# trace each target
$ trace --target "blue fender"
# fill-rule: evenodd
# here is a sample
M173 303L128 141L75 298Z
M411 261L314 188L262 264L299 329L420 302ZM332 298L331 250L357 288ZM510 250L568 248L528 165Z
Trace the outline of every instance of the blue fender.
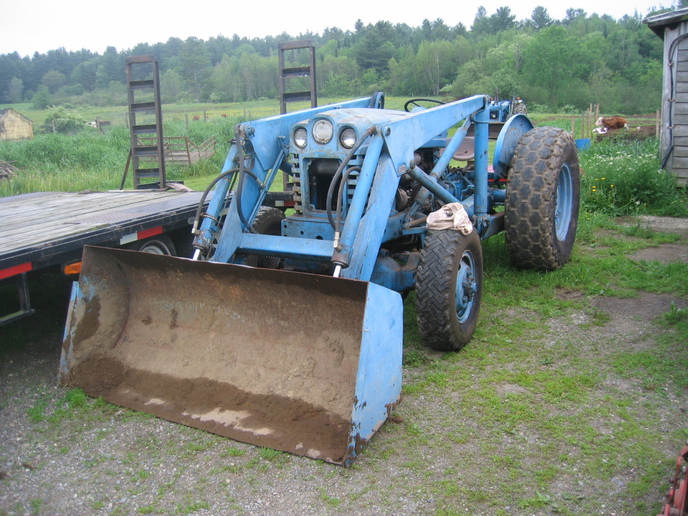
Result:
M516 114L509 119L504 125L500 132L495 146L493 160L493 170L496 177L506 178L506 170L514 154L516 146L521 136L533 128L533 124L527 116L522 114Z

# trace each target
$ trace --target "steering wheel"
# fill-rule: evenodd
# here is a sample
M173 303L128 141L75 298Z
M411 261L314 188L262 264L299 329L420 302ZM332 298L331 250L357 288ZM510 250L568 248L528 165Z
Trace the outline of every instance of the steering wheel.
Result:
M413 109L409 106L424 107L420 105L421 102L426 103L433 103L439 105L445 104L445 102L439 100L428 98L414 98L407 101L404 105L404 111L409 112Z

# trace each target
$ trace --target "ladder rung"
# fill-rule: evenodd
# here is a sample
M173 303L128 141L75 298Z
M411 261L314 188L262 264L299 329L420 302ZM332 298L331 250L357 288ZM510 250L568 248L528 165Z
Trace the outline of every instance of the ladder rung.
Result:
M311 100L311 92L307 91L302 92L296 92L286 93L283 95L283 99L285 102L289 102L307 100Z
M141 134L156 133L158 128L157 124L146 124L142 125L134 125L131 129L134 134Z
M138 146L133 148L134 155L139 157L152 156L157 156L159 151L157 146Z
M304 76L311 75L311 69L308 65L303 67L284 68L282 71L282 77L300 77Z
M157 168L153 169L136 169L135 174L136 172L136 177L140 177L138 178L144 177L148 178L153 177L158 177L159 175L159 170L160 169Z
M125 58L125 62L128 66L130 64L147 63L151 63L155 62L155 55L144 55L142 56L133 56Z
M134 80L128 83L129 89L149 89L153 88L155 84L153 80L149 79L150 80Z
M156 102L145 102L143 103L133 103L129 106L132 112L147 112L156 110Z

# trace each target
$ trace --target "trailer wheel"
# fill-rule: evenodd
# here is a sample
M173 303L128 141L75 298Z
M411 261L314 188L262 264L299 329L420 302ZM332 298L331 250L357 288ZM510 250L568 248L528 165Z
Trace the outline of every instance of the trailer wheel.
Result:
M477 323L482 294L483 272L482 250L479 236L474 230L468 237L458 231L446 230L442 231L430 231L427 235L416 277L416 305L419 330L425 344L432 349L443 351L457 351L464 347L471 339Z
M561 129L552 127L539 127L526 132L518 141L507 178L508 182L505 204L505 233L508 251L512 262L521 268L541 270L556 270L569 261L575 239L579 211L580 191L580 172L576 145L570 134Z
M273 207L261 207L253 222L252 227L256 233L268 235L281 235L281 224L286 215L280 210ZM245 265L264 268L272 268L274 269L281 268L284 260L278 257L254 255L248 255L245 260Z
M127 249L153 254L172 256L176 256L176 252L174 244L169 236L164 234L142 240L140 240L126 246Z

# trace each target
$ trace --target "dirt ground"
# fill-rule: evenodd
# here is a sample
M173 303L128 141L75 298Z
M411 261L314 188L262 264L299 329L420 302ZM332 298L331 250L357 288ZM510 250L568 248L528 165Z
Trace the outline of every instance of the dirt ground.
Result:
M527 453L538 454L538 436L509 433L506 442L494 443L495 450L461 449L463 440L457 435L454 446L433 446L426 436L443 432L448 400L424 394L405 396L398 417L385 424L352 468L347 469L311 459L273 452L269 449L250 446L143 414L108 406L94 410L83 407L77 399L62 417L59 411L66 392L56 382L62 327L58 321L52 321L49 331L25 349L0 354L0 515L173 514L388 515L457 514L635 514L627 509L628 486L640 465L627 466L611 485L588 487L575 471L558 465L554 483L571 496L606 498L586 507L574 499L566 510L545 501L526 507L511 504L494 513L485 499L475 499L469 490L461 491L461 485L471 485L472 477L481 475L483 490L497 492L508 479L478 468L481 461L469 462L470 455L485 454L485 464L498 448L525 447ZM642 293L638 298L595 297L591 305L608 316L607 324L591 327L580 348L591 349L596 342L623 342L628 346L646 346L651 322L671 309L688 307L688 300L669 294ZM647 248L630 255L633 260L688 263L688 220L645 217L640 222L658 231L681 234L681 241ZM588 311L551 319L548 347L568 339L590 318ZM673 409L662 415L668 428L684 427L688 395L667 402ZM438 487L455 481L458 488L453 513L438 506ZM654 444L665 457L676 457L683 443L670 440ZM637 388L614 377L614 392L629 392ZM504 395L519 394L520 386L505 384L497 391ZM463 457L473 470L456 468L456 456ZM67 289L57 292L52 302L65 303ZM600 416L601 433L615 422ZM410 438L399 435L404 417ZM407 421L421 413L416 429ZM664 492L656 493L657 515ZM649 402L642 396L632 398L637 405ZM579 296L576 290L561 295ZM36 315L36 324L45 323Z

